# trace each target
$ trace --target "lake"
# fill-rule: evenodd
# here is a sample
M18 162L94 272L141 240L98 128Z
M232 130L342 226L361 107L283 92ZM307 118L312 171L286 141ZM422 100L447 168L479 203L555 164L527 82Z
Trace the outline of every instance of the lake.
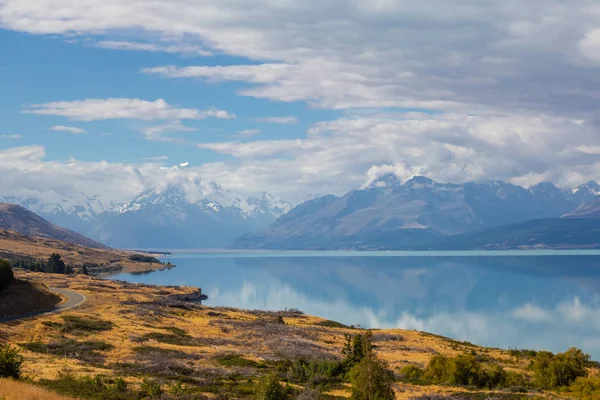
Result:
M177 253L162 259L177 265L174 269L141 274L119 274L109 278L138 283L200 287L209 297L205 304L213 306L229 306L250 309L281 310L287 308L298 308L309 314L363 327L416 329L492 347L545 349L557 352L578 346L600 361L600 252L588 251L514 251L508 252L259 252Z

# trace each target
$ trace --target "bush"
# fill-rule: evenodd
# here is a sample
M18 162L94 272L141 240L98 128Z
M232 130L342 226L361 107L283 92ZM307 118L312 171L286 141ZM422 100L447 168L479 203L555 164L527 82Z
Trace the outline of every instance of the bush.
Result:
M162 387L160 383L154 380L146 379L144 379L140 387L142 392L146 395L150 397L160 397L163 393Z
M74 316L63 316L62 318L65 322L61 329L61 331L69 333L78 332L97 332L110 330L114 327L112 322L99 319L95 318L89 318Z
M10 264L7 260L0 259L0 292L7 289L14 281L14 275Z
M257 400L286 400L288 397L288 395L280 383L276 374L270 374L263 377L258 383L255 392L255 396Z
M437 355L431 358L429 365L422 375L426 381L436 384L443 384L457 386L467 386L492 389L497 388L502 388L507 387L509 374L505 371L498 364L485 365L477 359L477 357L471 354L459 355L453 358L446 357L442 355ZM518 375L514 373L510 375L511 379L511 385L525 381Z
M400 372L402 379L409 381L417 381L421 380L424 374L424 370L423 369L413 365L407 365L402 368Z
M333 383L341 382L346 374L347 370L345 365L339 361L314 361L296 360L285 365L285 374L291 382L304 385L318 386L322 386Z
M566 352L555 355L549 352L543 351L538 352L536 356L531 363L530 367L534 373L534 382L535 386L541 389L554 389L564 386L568 386L578 378L587 376L587 367L590 360L590 356L575 348L571 348Z
M576 399L581 400L595 400L600 398L600 377L596 376L594 377L586 378L580 377L575 380L571 385L570 390Z
M377 359L373 353L369 353L355 366L351 372L352 394L350 399L357 400L368 400L372 399L383 400L393 400L395 397L392 387L393 377L392 373L388 370L387 365L384 361Z
M239 355L235 354L224 354L216 357L216 361L221 365L227 367L235 366L240 367L257 367L257 368L263 365L255 361L244 358Z
M0 378L11 378L18 379L20 376L20 370L24 360L23 357L19 354L19 350L10 346L9 344L4 346L0 346Z
M124 381L120 378L115 378L113 385L107 385L99 374L94 377L85 376L83 377L77 377L70 373L65 371L60 371L56 380L50 380L44 379L40 381L41 385L46 387L61 394L73 397L87 399L110 400L136 400L142 398L139 394L128 389Z

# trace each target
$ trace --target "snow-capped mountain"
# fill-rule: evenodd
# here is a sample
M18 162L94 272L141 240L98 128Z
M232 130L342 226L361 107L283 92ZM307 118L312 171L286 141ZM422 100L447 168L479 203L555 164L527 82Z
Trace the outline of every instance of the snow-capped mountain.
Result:
M70 198L57 199L53 202L17 197L0 198L1 201L18 204L38 213L52 222L84 234L113 247L129 248L215 248L228 246L240 235L265 228L293 206L289 203L278 199L266 192L245 198L235 195L214 182L187 181L180 184L145 190L129 202L119 204L103 201L96 197L77 196Z
M423 176L417 176L403 183L393 174L380 177L359 190L354 190L340 197L326 196L301 204L279 219L268 230L243 236L236 241L235 247L247 248L295 249L318 248L411 248L440 237L460 234L497 226L521 222L538 218L557 218L596 198L599 187L595 182L589 182L573 190L562 190L547 181L527 188L500 181L472 182L462 184L440 183Z

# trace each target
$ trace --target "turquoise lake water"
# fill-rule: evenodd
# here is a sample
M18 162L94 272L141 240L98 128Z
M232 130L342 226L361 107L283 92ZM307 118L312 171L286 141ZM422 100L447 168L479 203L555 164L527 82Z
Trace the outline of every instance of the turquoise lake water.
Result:
M574 346L582 348L600 361L600 251L415 252L299 252L178 252L162 259L177 265L174 269L143 274L119 274L110 278L132 282L162 285L183 285L201 287L209 297L207 305L276 310L298 308L310 314L350 324L373 328L399 328L426 331L489 346L504 348L526 348L562 351Z

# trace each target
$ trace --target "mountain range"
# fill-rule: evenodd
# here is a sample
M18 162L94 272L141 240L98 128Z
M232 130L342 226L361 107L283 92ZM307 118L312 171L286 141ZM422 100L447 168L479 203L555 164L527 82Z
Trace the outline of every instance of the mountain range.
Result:
M295 206L266 193L248 197L237 196L214 182L188 182L145 190L129 202L118 204L82 195L45 201L24 197L0 197L0 201L20 204L55 224L63 226L112 247L146 249L198 249L205 248L272 249L446 249L596 246L596 223L600 217L600 186L593 180L573 189L562 189L547 181L527 188L500 181L472 182L461 184L437 182L419 175L403 183L391 174L382 176L365 186L340 196L330 195L313 198Z
M292 205L267 193L263 193L245 198L239 198L215 183L197 182L186 182L185 185L168 185L164 187L146 190L127 203L119 204L100 200L96 197L89 198L79 195L68 198L60 198L54 201L44 201L23 197L0 197L0 201L22 205L55 224L69 228L112 247L145 249L154 248L223 248L229 246L235 238L245 233L261 230L291 209Z
M534 235L539 229L552 237L551 229L572 228L585 230L581 235L593 236L584 240L589 247L594 239L592 229L600 220L589 220L589 215L596 215L600 186L593 180L574 189L560 189L551 183L545 182L526 188L499 181L459 184L439 183L422 176L417 176L402 184L395 175L385 175L363 188L351 191L340 197L330 195L308 201L285 214L264 231L244 235L236 240L233 247L249 249L405 249L505 247L538 246L545 243L528 240L527 228L511 225L533 220L546 220L546 224L532 222ZM521 233L520 239L509 241L519 229ZM575 223L566 217L575 218ZM488 229L496 229L491 234Z

